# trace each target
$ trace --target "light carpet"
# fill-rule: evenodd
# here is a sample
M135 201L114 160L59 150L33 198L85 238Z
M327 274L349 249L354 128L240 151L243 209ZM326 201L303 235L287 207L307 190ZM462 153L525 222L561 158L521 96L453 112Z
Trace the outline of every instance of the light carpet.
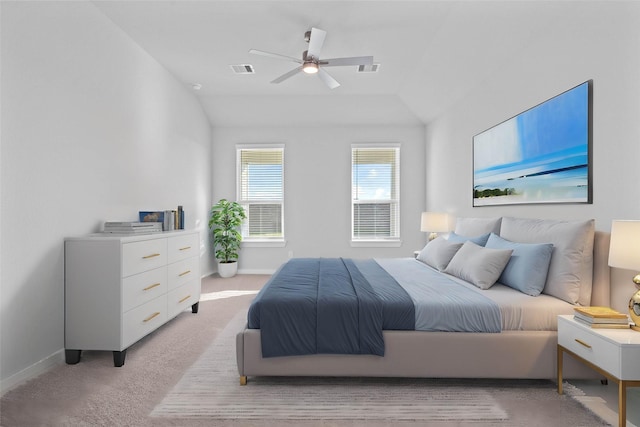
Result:
M358 378L316 378L282 377L251 378L248 385L240 387L235 358L235 335L243 326L246 320L246 311L242 311L228 324L226 328L151 413L152 417L215 419L222 420L351 420L438 421L448 420L492 422L509 425L509 415L497 400L501 397L525 401L529 400L563 399L555 393L553 383L546 381L525 381L430 379Z

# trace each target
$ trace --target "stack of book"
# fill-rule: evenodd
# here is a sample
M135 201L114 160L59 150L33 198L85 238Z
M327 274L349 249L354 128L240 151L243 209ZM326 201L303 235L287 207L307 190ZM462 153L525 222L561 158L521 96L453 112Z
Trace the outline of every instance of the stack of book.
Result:
M162 224L163 231L179 230L184 229L185 223L185 213L182 205L179 205L176 210L152 211L139 211L139 222L158 222Z
M141 234L158 233L162 232L162 223L158 222L105 222L104 227L104 233L125 234Z
M586 307L574 307L574 319L579 322L593 328L629 328L629 319L627 315L608 307L592 306Z

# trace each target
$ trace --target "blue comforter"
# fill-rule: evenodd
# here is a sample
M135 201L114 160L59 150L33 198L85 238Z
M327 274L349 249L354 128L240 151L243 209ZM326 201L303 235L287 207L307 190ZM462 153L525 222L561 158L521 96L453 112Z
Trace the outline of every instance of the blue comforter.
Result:
M272 277L258 294L249 309L248 328L261 329L262 357L270 357L324 353L329 354L363 354L384 355L383 330L444 330L492 332L500 332L500 315L498 307L492 301L429 269L418 261L411 259L375 260L356 260L337 258L300 258L288 260Z

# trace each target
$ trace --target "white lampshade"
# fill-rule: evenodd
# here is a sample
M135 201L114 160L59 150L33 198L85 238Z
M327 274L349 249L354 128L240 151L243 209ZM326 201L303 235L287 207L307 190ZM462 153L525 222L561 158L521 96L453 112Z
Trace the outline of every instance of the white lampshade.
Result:
M446 232L450 231L449 220L449 215L445 213L435 212L423 212L421 216L421 231L426 232L430 232L437 233Z
M612 267L625 269L640 270L640 221L613 220L612 224L611 233L611 238L608 264Z

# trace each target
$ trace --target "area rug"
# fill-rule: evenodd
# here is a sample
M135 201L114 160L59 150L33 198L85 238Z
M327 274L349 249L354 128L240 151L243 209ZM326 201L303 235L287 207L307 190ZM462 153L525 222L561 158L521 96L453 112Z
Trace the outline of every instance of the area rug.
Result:
M150 417L163 417L189 419L234 420L343 420L436 421L488 422L492 425L510 425L510 415L500 402L504 398L524 402L542 402L541 409L549 402L569 398L557 395L554 384L549 381L477 380L455 379L334 378L267 377L250 379L248 385L240 387L235 358L235 335L244 326L247 312L240 312L151 413ZM599 421L591 425L602 425Z

